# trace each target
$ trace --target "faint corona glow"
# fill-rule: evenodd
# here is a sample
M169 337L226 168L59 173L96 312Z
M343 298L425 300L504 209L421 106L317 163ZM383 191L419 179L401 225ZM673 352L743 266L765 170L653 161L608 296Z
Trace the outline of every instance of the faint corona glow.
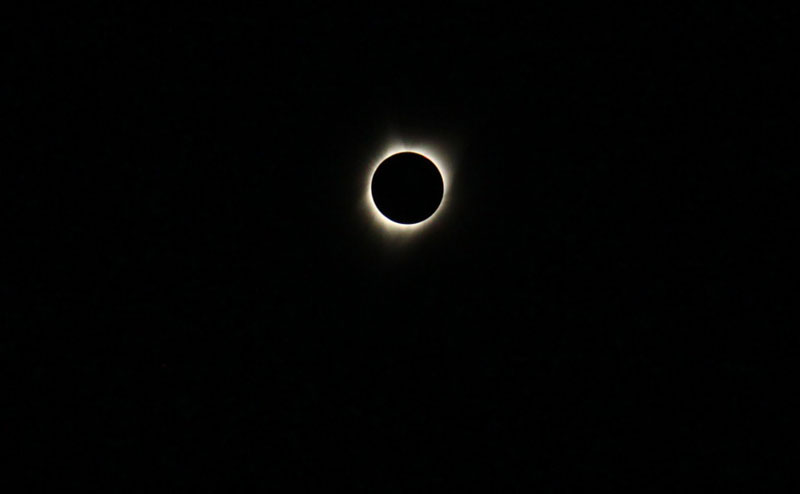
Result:
M371 166L367 175L364 203L370 217L377 227L387 234L397 234L401 235L415 233L427 228L433 224L440 218L448 203L449 189L452 175L450 165L439 150L432 146L408 146L402 143L393 143L384 150ZM410 224L397 223L384 216L377 207L373 199L371 187L373 176L382 162L391 156L403 152L411 152L422 155L431 161L437 168L442 176L443 186L443 193L442 200L435 212L428 218L418 223Z

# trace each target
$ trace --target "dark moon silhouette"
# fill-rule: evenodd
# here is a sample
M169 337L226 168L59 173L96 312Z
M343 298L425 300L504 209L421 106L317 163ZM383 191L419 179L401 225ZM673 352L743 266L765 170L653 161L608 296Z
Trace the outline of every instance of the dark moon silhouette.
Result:
M374 202L379 211L391 221L403 224L414 224L425 220L435 213L442 201L444 189L443 179L439 170L433 162L424 156L413 152L401 152L388 157L378 167L372 178L371 191Z

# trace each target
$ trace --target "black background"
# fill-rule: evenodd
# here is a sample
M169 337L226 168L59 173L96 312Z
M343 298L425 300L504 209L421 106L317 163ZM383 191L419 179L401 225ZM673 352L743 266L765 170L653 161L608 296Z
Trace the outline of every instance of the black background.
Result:
M1 20L9 42L4 61L3 265L3 432L30 493L54 485L112 492L225 492L254 487L285 491L444 492L471 487L491 492L642 492L783 490L798 455L789 434L791 386L784 384L798 340L786 323L798 290L787 266L797 219L790 212L798 176L789 152L794 90L786 50L790 13L758 11L739 2L609 8L565 2L539 3L517 10L495 4L454 3L443 8L407 3L357 8L306 3L293 7L171 9L157 4L77 12L69 7ZM454 171L448 202L435 227L402 239L385 237L361 208L367 172L393 137L444 148Z

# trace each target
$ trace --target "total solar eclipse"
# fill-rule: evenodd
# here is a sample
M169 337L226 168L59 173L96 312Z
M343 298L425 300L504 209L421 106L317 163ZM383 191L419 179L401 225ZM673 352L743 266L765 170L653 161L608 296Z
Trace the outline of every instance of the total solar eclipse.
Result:
M409 225L419 223L431 217L438 209L442 201L444 190L444 183L442 175L437 166L429 158L414 152L400 152L390 156L379 164L372 178L371 191L374 204L380 213L392 222Z

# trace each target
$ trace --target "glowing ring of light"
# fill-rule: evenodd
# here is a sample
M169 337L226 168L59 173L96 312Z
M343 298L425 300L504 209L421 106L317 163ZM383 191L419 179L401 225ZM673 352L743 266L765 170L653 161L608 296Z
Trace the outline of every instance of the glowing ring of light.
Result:
M393 144L381 154L379 159L372 165L367 176L366 190L364 200L365 205L373 222L386 233L395 234L407 234L420 231L435 223L447 205L449 186L451 182L451 172L450 167L439 152L427 146L406 146L402 144ZM435 212L423 221L412 224L397 223L384 216L377 207L372 196L371 186L373 177L381 163L391 156L404 152L411 152L422 155L434 164L442 177L443 185L443 193L441 202Z

